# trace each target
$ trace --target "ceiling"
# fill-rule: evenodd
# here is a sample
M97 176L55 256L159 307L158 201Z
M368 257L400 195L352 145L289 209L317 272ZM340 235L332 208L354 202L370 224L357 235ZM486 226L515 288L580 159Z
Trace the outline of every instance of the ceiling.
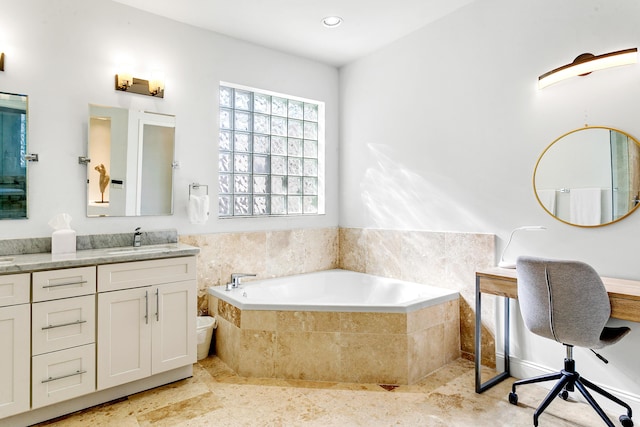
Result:
M377 50L476 0L231 0L113 0L120 3L185 23L271 48L339 67ZM338 15L345 21L338 28L325 28L320 20L329 15Z

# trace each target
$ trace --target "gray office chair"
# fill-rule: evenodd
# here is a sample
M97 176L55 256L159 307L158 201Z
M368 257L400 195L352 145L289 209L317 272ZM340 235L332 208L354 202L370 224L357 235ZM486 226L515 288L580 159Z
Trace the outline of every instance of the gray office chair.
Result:
M575 386L608 426L615 426L588 391L588 388L626 408L627 414L621 415L619 419L624 427L633 427L632 411L629 405L591 382L575 371L575 362L573 358L573 347L577 346L592 349L599 349L617 342L631 330L626 327L613 328L604 326L610 317L611 310L608 295L600 277L592 267L582 262L544 259L531 257L518 257L516 265L518 299L521 313L527 328L533 333L564 344L566 348L563 371L514 382L509 398L510 403L517 405L516 386L553 380L558 381L535 411L533 417L534 426L538 426L538 418L553 400L558 396L566 400ZM596 353L598 357L606 363L606 359Z

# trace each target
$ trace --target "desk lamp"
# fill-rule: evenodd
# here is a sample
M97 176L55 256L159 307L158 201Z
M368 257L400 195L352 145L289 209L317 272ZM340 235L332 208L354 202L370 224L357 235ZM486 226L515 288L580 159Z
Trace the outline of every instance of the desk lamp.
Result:
M500 260L497 267L515 269L516 267L515 261L511 262L504 261L505 252L506 253L512 241L514 234L518 231L524 230L525 231L537 231L546 230L546 227L542 226L522 226L515 229L511 232L510 237L507 244L503 250Z

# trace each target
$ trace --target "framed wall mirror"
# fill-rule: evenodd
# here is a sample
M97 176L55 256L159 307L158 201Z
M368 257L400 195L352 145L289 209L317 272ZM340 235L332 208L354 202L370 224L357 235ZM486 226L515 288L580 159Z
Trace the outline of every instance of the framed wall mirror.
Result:
M89 110L87 181L87 217L118 216L170 215L173 211L173 170L175 139L175 116L106 106L90 105Z
M550 144L541 155L535 167L533 181L535 195L539 203L546 211L557 219L571 225L586 227L593 227L605 225L621 220L635 211L640 203L640 143L627 133L613 128L593 126L589 126L566 133Z
M27 105L28 97L23 95L0 92L0 147L2 154L2 160L0 164L0 219L27 219L27 161L25 157L27 152Z

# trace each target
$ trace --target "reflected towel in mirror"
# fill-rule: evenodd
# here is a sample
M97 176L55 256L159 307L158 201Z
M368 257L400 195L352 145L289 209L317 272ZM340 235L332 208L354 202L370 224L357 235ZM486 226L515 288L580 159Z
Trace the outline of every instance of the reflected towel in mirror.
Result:
M551 214L556 215L556 189L546 189L544 190L538 190L538 197L541 203Z
M198 196L194 195L189 195L188 213L189 219L192 224L204 224L208 220L209 214L209 196L207 195Z
M570 222L577 225L601 225L601 188L582 188L576 189L572 188L570 192Z

